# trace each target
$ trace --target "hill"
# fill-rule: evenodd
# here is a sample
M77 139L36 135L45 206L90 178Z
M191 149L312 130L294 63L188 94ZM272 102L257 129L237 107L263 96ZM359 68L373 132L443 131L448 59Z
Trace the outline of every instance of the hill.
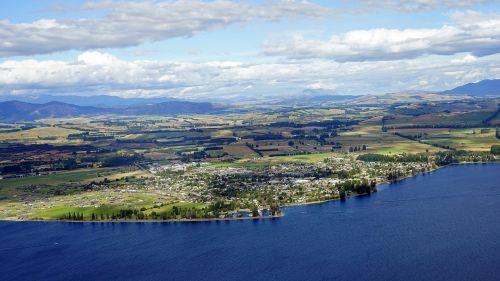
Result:
M475 83L471 83L460 86L453 89L441 92L442 94L453 95L467 95L479 97L492 96L500 96L500 79L496 79L492 80L483 80Z

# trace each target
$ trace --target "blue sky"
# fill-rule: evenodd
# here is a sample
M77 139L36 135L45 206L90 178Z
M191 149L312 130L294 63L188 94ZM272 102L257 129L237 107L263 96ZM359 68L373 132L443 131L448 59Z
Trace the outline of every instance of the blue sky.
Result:
M109 94L127 97L172 96L184 99L234 101L300 95L307 89L313 89L322 94L375 94L400 91L429 91L446 89L469 82L500 77L500 6L496 1L480 0L428 0L406 1L393 0L325 1L275 0L265 1L199 0L145 1L3 1L0 5L0 95L49 94L69 94L82 95Z

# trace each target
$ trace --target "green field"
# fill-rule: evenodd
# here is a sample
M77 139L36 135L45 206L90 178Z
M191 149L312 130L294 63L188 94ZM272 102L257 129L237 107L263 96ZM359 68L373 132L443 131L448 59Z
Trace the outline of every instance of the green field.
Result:
M272 160L286 162L318 162L328 158L335 157L339 155L338 153L315 153L313 154L296 155L282 156L272 157Z
M495 128L490 128L479 127L475 128L459 129L437 128L415 129L402 129L394 130L405 135L409 135L420 136L419 139L421 143L431 144L432 145L447 146L453 149L473 151L489 151L492 145L500 144L500 139L495 138Z
M201 203L180 202L166 205L156 208L152 208L145 211L146 214L148 214L154 211L154 212L159 213L170 212L174 206L179 207L177 208L190 209L194 208L197 209L202 209L208 206L208 204L202 203Z
M38 195L44 194L44 190L54 190L58 189L67 191L78 190L78 187L94 182L102 182L106 180L112 185L116 185L123 184L123 178L128 177L147 177L149 175L142 171L127 171L131 168L125 167L120 168L105 168L83 169L72 171L64 171L54 172L46 175L15 178L4 179L0 180L0 198L6 199L16 197L20 195L36 195L29 190L37 190Z
M55 207L43 210L36 211L32 216L35 218L46 219L59 219L68 214L69 213L83 213L84 219L90 219L93 214L97 216L104 215L112 215L113 213L117 213L121 210L126 208L122 207L103 206L98 208L92 207ZM139 209L143 207L149 208L143 213L148 214L154 211L159 214L166 212L170 212L174 206L185 209L193 209L191 208L201 209L206 207L209 205L202 203L177 202L179 203L175 203L166 205L156 208L149 206L138 205L132 208Z
M97 208L91 207L84 207L86 208L78 207L55 207L48 209L44 210L40 210L34 213L33 216L34 218L49 219L59 219L69 213L83 213L85 218L91 218L93 212L96 215L102 215L111 214L114 212L119 212L119 210L124 208L102 207Z
M365 151L360 151L355 153L376 153L387 154L410 153L435 152L443 150L423 143L419 143L405 138L400 137L391 132L384 132L381 130L381 126L376 126L366 123L366 124L355 126L352 131L341 133L335 140L343 144L347 149L349 146L358 147L365 145L368 149Z
M73 171L55 172L48 175L19 178L6 179L0 180L0 188L14 188L24 186L35 185L54 185L64 183L80 182L91 179L97 178L103 174L108 174L115 170L108 168L99 168L97 169L90 169Z

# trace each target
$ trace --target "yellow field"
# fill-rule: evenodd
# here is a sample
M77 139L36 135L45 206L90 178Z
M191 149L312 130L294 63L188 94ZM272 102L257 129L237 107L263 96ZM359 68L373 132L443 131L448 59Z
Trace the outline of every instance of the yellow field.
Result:
M69 134L78 133L81 131L76 130L57 127L39 127L31 129L22 131L6 133L0 133L0 140L19 140L38 141L42 141L47 138L66 139Z
M92 179L88 179L83 181L85 183L89 183L93 181L98 182L102 181L106 178L111 181L128 177L136 177L138 178L143 177L147 177L151 176L150 174L146 172L141 170L136 170L138 171L134 171L122 173L113 174L108 176L104 176L98 177Z

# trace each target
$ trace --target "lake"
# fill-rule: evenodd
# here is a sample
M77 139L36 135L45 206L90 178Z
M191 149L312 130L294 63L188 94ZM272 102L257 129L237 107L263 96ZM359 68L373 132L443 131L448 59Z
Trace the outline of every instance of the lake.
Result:
M500 275L500 164L451 165L437 171L388 185L381 185L378 192L371 195L320 204L285 208L285 217L277 219L207 222L161 223L75 223L53 222L0 222L0 280L275 280L498 280Z

